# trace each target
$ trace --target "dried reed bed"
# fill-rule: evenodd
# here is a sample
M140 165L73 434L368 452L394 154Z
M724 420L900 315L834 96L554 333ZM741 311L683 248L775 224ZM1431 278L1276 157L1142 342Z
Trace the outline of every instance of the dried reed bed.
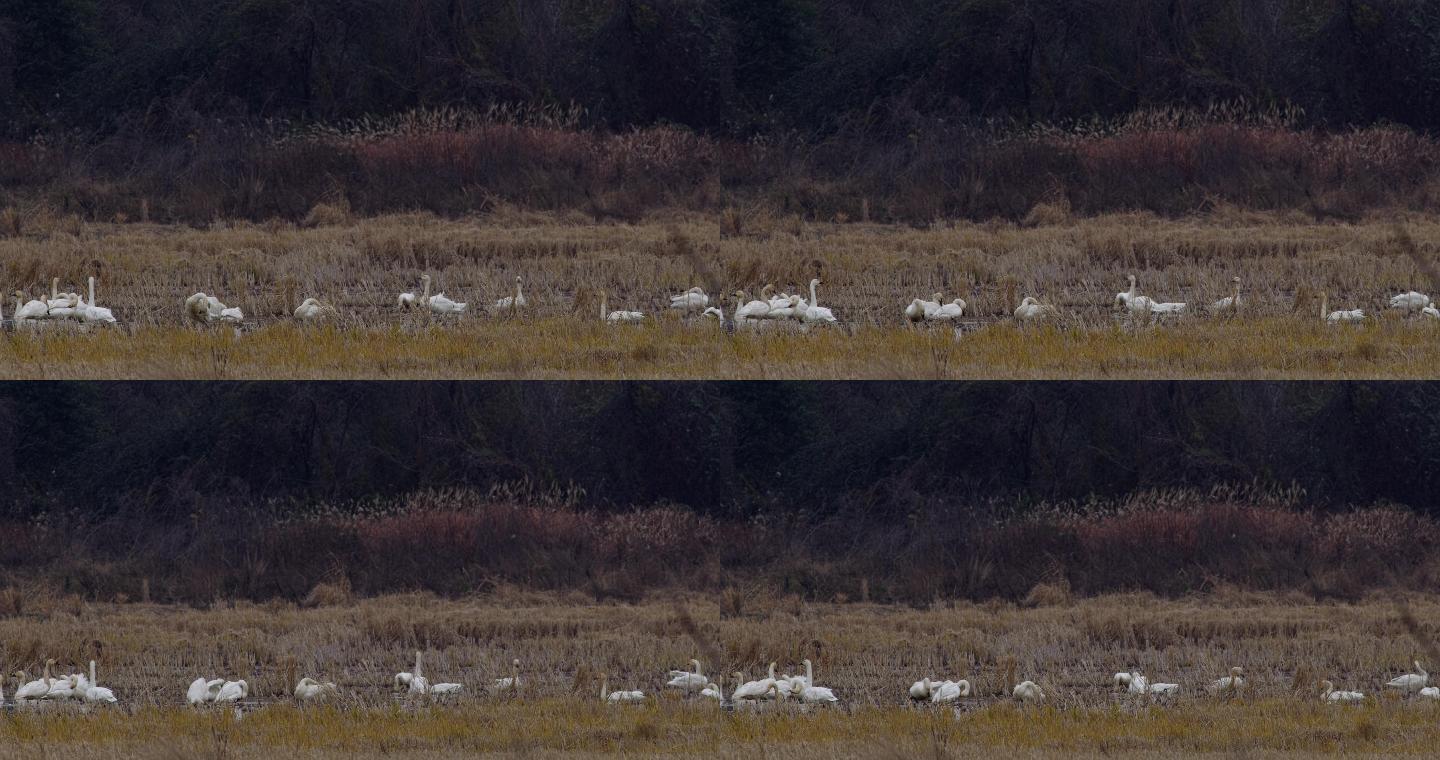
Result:
M1341 751L1383 754L1424 752L1436 739L1435 704L1407 704L1384 696L1357 710L1320 705L1316 684L1325 677L1378 695L1382 681L1404 670L1418 649L1387 599L1320 605L1300 598L1224 591L1172 602L1142 595L1109 596L1024 609L1008 604L938 603L922 609L862 604L830 605L739 593L743 602L691 596L683 602L695 622L683 624L675 605L663 598L632 605L601 605L569 597L508 592L454 603L414 594L306 610L279 604L188 609L146 605L66 605L39 598L25 616L0 619L7 671L50 656L75 664L101 650L102 677L126 702L119 711L81 714L58 711L25 715L0 723L0 736L11 746L101 757L109 753L173 754L180 749L244 757L281 749L303 756L409 754L425 751L569 754L738 754L818 749L839 757L870 756L882 745L946 757L984 751L1185 754L1200 752L1305 753ZM764 710L723 714L710 705L685 705L674 693L639 709L607 709L597 704L598 675L658 693L664 671L696 655L699 639L719 653L706 672L760 672L771 659L788 671L806 656L816 662L817 678L845 697L845 707L832 711ZM300 673L320 674L339 683L347 695L331 708L301 710L270 703L239 721L178 707L185 684L199 672L249 677L260 703L281 702ZM464 681L472 691L447 707L417 708L394 701L384 686L416 647L428 650L427 668L437 677ZM974 680L979 694L958 712L908 708L904 688L925 674ZM1188 693L1171 703L1147 707L1110 690L1108 675L1129 668L1185 684ZM1215 700L1198 688L1236 663L1246 668L1252 687L1238 700ZM1001 697L1016 678L1034 678L1053 695L1046 709L1018 710ZM521 658L526 685L517 697L494 697L479 687L505 672L512 656ZM1425 635L1434 636L1440 600L1428 595L1409 599Z
M1412 220L1402 238L1393 224L1317 224L1232 211L1178 222L1130 214L1034 228L1002 224L959 224L922 230L861 224L809 224L756 212L724 221L690 215L643 225L596 224L570 217L511 212L478 220L448 221L421 214L382 217L304 229L285 224L219 223L205 230L144 224L25 226L33 232L0 241L0 278L36 293L51 276L77 287L89 274L100 274L100 300L125 322L120 330L47 329L13 337L0 346L4 377L375 377L919 377L1429 377L1437 357L1430 326L1393 319L1355 330L1325 330L1318 324L1318 293L1328 291L1331 306L1379 312L1394 291L1432 288L1421 269L1440 245L1440 223ZM771 284L798 293L814 275L823 279L819 298L843 320L840 328L812 334L778 328L760 336L727 337L712 323L684 323L665 312L666 295L701 282L713 293ZM1231 276L1242 276L1245 307L1234 321L1197 316L1151 330L1130 330L1111 306L1132 271L1140 277L1142 291L1162 299L1206 303L1227 294ZM900 310L911 298L936 292L967 298L973 314L960 341L946 329L912 333L901 328ZM190 329L181 322L180 300L199 289L245 310L250 330L244 337ZM397 311L395 294L417 288L421 272L432 272L437 290L471 304L472 314L443 320ZM1019 330L1009 313L1024 294L1056 304L1065 316L1053 329ZM302 331L287 323L295 305L312 294L336 306L342 314L326 329ZM662 315L659 324L621 331L600 325L598 289L610 293L610 305ZM511 292L519 275L534 306L518 320L490 313L487 305ZM85 355L86 362L49 362L56 355Z

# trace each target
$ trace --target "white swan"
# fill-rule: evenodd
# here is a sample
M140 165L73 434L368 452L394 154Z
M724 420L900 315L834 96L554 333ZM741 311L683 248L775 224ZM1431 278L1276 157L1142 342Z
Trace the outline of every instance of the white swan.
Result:
M837 321L830 309L818 306L818 299L816 293L816 289L820 282L819 278L811 279L809 284L810 292L810 300L807 306L800 314L801 320L806 323L836 323Z
M219 703L222 702L237 702L248 697L249 687L247 681L242 679L237 681L226 681L216 693L212 701Z
M111 689L97 686L96 676L96 660L89 660L89 677L88 682L81 686L80 695L85 701L93 703L104 703L113 704L118 701Z
M644 322L645 317L644 312L622 310L608 311L608 294L602 289L601 294L600 316L602 320L610 324L631 324Z
M724 313L722 307L706 307L701 315L704 318L715 318L720 324L724 324Z
M91 275L88 279L88 286L89 304L82 302L78 308L80 318L85 322L114 324L117 320L109 308L100 307L96 306L95 285L95 277Z
M72 674L62 679L55 680L51 683L50 688L45 697L48 700L64 700L81 697L77 690L78 684L76 676Z
M1038 684L1032 681L1026 680L1015 686L1012 693L1015 699L1023 702L1032 703L1036 703L1044 701L1045 697L1044 693Z
M932 680L927 676L912 684L908 691L910 699L917 701L928 700L932 698L933 688Z
M775 678L771 677L755 681L744 681L743 673L735 672L735 677L737 685L731 696L732 701L738 702L747 700L768 699L775 686Z
M463 684L450 682L435 683L429 687L429 693L436 696L444 696L457 694L463 692Z
M211 681L203 677L198 677L187 687L186 698L188 703L193 706L200 705L210 701L212 695L210 686ZM223 681L218 683L223 684Z
M1411 313L1432 305L1432 300L1426 295L1412 290L1408 292L1391 297L1389 303L1390 308Z
M1440 700L1440 687L1428 686L1421 689L1417 693L1420 697Z
M424 284L424 302L432 313L444 315L449 314L457 314L465 312L468 307L468 302L456 302L440 293L433 296L429 295L431 280L429 274L424 274L421 279Z
M1435 307L1434 305L1424 307L1421 311L1421 315L1432 318L1440 319L1440 308Z
M1397 689L1405 693L1411 693L1416 692L1427 685L1429 679L1428 674L1420 664L1418 660L1413 662L1417 672L1400 676L1389 681L1386 685L1389 688Z
M304 677L297 684L294 690L295 698L303 702L316 701L338 692L336 685L330 682L319 682L309 677Z
M1034 322L1057 316L1058 312L1054 306L1040 303L1035 297L1026 296L1014 312L1015 319L1024 322Z
M693 659L689 661L694 671L669 671L670 679L666 684L666 688L679 688L689 690L705 688L709 683L707 679L703 674L700 661Z
M703 698L715 699L723 702L724 697L722 688L714 682L710 682L700 692L700 696Z
M1207 689L1210 693L1215 694L1237 690L1243 688L1246 683L1243 677L1243 668L1237 666L1230 669L1230 675L1216 680L1208 685Z
M602 702L612 703L641 702L646 698L642 690L622 690L612 692L608 691L608 676L602 673L602 681L600 693L600 698Z
M304 300L294 311L295 318L304 321L312 321L335 312L333 308L321 302L315 298L309 297Z
M1172 683L1151 683L1149 686L1149 693L1153 695L1171 695L1178 694L1181 690L1180 684Z
M734 315L737 325L742 325L747 322L766 318L770 310L769 297L768 292L771 287L767 285L762 290L759 298L754 300L746 301L746 295L744 291L737 291L735 295L737 302L743 305L737 307Z
M1115 685L1124 685L1129 693L1143 695L1148 693L1148 681L1144 676L1137 672L1121 672L1115 674L1113 678Z
M932 300L927 301L921 298L915 298L905 307L904 316L911 325L921 322L932 317L941 307L940 301L944 295L937 292L932 295Z
M44 699L49 692L51 680L49 673L50 661L46 662L44 674L41 678L28 681L28 673L22 670L15 673L21 684L13 695L16 702L21 704L34 700Z
M1160 315L1182 314L1186 312L1188 308L1188 304L1184 302L1159 302L1150 304L1150 309L1153 314Z
M943 703L955 701L962 698L968 698L972 692L972 687L969 681L963 679L959 681L947 680L933 687L930 701L934 703Z
M669 308L687 311L703 311L709 306L709 298L703 289L698 287L693 287L681 294L670 296L670 303Z
M233 323L239 323L243 321L244 317L242 310L238 307L228 307L220 310L219 321Z
M957 298L947 304L941 304L935 312L929 318L935 321L953 321L962 318L967 305L963 299Z
M520 662L518 658L512 660L512 676L495 679L492 683L492 690L497 692L507 690L517 690L522 685L519 673Z
M821 687L810 685L805 685L799 689L798 694L802 702L813 704L831 704L838 703L838 697L834 694L832 689L827 687Z
M16 306L13 318L17 325L23 321L45 319L49 318L49 311L44 301L33 299L21 303L26 294L18 290L14 293L16 300Z
M1137 294L1137 278L1132 274L1127 276L1129 283L1128 291L1116 293L1115 306L1124 306L1132 316L1149 315L1154 302L1149 297Z
M1216 301L1209 305L1209 310L1213 313L1233 312L1237 311L1241 304L1240 291L1241 279L1237 276L1232 278L1233 290L1232 294Z
M771 300L771 309L765 316L769 319L783 319L798 318L800 308L804 301L798 296L788 296L784 299L777 302L776 298Z
M529 304L522 293L522 287L521 276L515 277L516 287L516 294L499 299L493 304L493 308L498 311L505 310L509 310L513 311L525 308Z
M1363 702L1365 698L1363 693L1358 691L1339 691L1335 690L1333 682L1329 680L1325 680L1321 682L1322 696L1322 700L1331 703L1356 703Z
M1350 323L1362 322L1366 317L1362 309L1328 311L1328 293L1321 291L1321 307L1320 311L1322 319L1329 324Z

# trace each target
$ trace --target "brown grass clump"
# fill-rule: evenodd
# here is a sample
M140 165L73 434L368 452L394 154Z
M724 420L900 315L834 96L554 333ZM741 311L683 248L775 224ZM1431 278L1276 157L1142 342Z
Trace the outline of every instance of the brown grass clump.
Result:
M1059 582L1051 583L1038 583L1027 593L1021 603L1025 607L1061 606L1070 603L1071 597L1069 582L1062 578Z
M22 233L22 219L18 210L12 207L7 207L0 211L0 234L10 237L19 237Z
M351 220L350 205L343 197L337 202L333 203L321 202L314 205L305 216L300 224L305 227L337 226L349 224Z

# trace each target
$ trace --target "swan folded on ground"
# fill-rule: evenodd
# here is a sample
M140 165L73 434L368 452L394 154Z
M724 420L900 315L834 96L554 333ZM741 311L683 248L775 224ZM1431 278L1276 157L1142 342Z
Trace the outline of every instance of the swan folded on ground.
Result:
M225 681L212 700L217 703L224 702L238 702L248 697L249 686L247 681L242 679L235 681Z
M89 677L87 682L80 687L80 695L86 702L95 703L105 703L112 704L118 702L111 688L98 687L96 677L96 660L89 660Z
M744 681L744 674L739 672L734 673L737 685L731 696L732 701L738 702L743 701L769 699L774 691L775 683L772 663L770 671L770 677L755 681Z
M190 684L186 693L187 702L194 707L212 701L225 682L221 679L207 679L203 677L199 677Z
M1434 305L1424 307L1421 311L1422 315L1431 318L1440 319L1440 308L1435 307Z
M311 321L335 313L334 309L315 298L309 297L304 300L294 311L295 318L304 321Z
M1350 323L1362 322L1366 317L1362 309L1328 311L1328 293L1321 292L1321 307L1320 311L1322 319L1329 324Z
M1026 680L1015 686L1012 693L1015 699L1023 702L1032 703L1037 703L1045 700L1045 696L1043 690L1033 681Z
M602 681L600 693L600 698L602 702L614 703L633 702L640 702L646 698L642 690L622 690L612 692L608 691L608 676L602 673Z
M645 318L644 312L622 310L608 311L608 294L602 289L601 296L600 313L602 321L612 324L630 324L643 322Z
M421 279L424 285L423 300L432 313L444 315L451 314L457 314L465 312L468 306L468 302L456 302L440 293L433 296L429 295L431 280L429 274L424 274Z
M754 300L746 301L746 294L743 290L735 292L736 302L743 305L738 306L734 315L737 324L742 324L754 320L765 319L770 311L769 297L768 293L770 286L766 285L762 290L759 298Z
M512 676L495 679L492 683L491 687L492 691L518 690L521 685L521 680L518 672L520 663L518 659L512 659Z
M103 323L112 324L117 321L112 312L109 308L100 307L96 306L95 285L95 277L91 275L88 279L88 286L89 304L82 303L77 309L79 316L83 321L91 323Z
M681 294L670 296L670 303L669 308L687 311L700 311L706 309L709 305L709 298L703 289L698 287L693 287Z
M52 680L49 672L52 661L47 661L44 668L44 672L41 678L28 681L28 673L22 670L15 673L21 684L14 694L15 701L20 704L34 700L44 699L49 691Z
M23 321L49 319L49 312L45 302L37 299L32 299L24 302L25 294L17 290L14 294L16 301L16 306L13 318L17 324Z
M939 307L929 318L934 321L953 321L962 318L967 304L963 299L957 298L947 304L941 304Z
M463 684L450 682L443 682L434 684L429 686L429 694L437 696L444 696L458 694L463 691Z
M1243 677L1243 668L1237 666L1230 669L1230 675L1216 680L1211 683L1207 686L1207 690L1213 694L1218 694L1237 690L1244 687L1245 681Z
M709 681L703 674L700 661L693 659L689 661L694 671L682 671L670 670L670 679L666 684L666 688L678 688L687 690L702 689L709 685Z
M937 292L932 295L932 300L927 300L920 298L913 299L904 311L904 316L912 325L930 318L941 309L942 293Z
M1233 291L1231 295L1220 299L1209 305L1208 309L1213 313L1218 314L1226 312L1233 312L1237 311L1241 304L1240 291L1240 277L1232 277Z
M972 687L969 681L963 679L959 681L948 680L934 685L930 699L931 703L943 703L955 701L962 698L968 698L972 692Z
M1416 693L1421 697L1433 699L1440 699L1440 687L1427 686Z
M912 684L908 691L910 699L917 701L930 700L933 694L934 686L931 679L927 676Z
M1013 314L1017 320L1024 322L1036 322L1056 316L1058 312L1054 306L1043 304L1033 297L1026 296Z
M528 304L522 292L522 287L521 276L515 277L516 287L516 292L514 296L507 296L496 301L493 305L494 310L499 311L509 310L514 311L525 308Z
M710 682L700 692L700 696L703 698L715 699L723 702L724 697L722 688L714 682Z
M1421 310L1433 304L1429 296L1412 290L1389 298L1389 308L1410 313Z
M1150 309L1153 314L1161 315L1184 314L1188 308L1188 304L1184 302L1162 302L1160 303L1152 303Z
M329 682L319 682L309 677L304 677L297 684L294 690L295 699L305 702L314 701L338 693L336 684Z
M1178 694L1181 690L1180 684L1172 683L1151 683L1149 686L1149 693L1153 695L1171 695Z
M1365 698L1363 693L1356 691L1343 691L1335 690L1333 682L1329 680L1325 680L1321 682L1322 696L1322 701L1333 703L1356 703L1363 702Z
M1400 691L1404 693L1412 693L1417 692L1428 684L1428 674L1416 659L1413 663L1417 672L1400 676L1389 681L1386 686Z
M799 296L787 296L785 299L778 301L778 306L776 300L772 298L770 311L767 313L765 318L772 319L787 319L799 317L799 310L802 306L804 302Z

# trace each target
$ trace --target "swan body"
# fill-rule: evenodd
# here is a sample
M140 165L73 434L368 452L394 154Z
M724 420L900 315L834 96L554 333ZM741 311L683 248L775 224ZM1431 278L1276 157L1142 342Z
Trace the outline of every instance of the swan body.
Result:
M334 683L327 682L323 683L309 677L305 677L298 682L294 690L294 695L297 700L304 702L319 700L336 693L338 689Z
M670 303L669 308L687 311L701 311L707 309L709 305L709 297L701 287L693 287L683 293L670 296Z
M722 688L711 681L699 692L702 698L714 699L722 701L724 697Z
M830 309L818 306L818 299L815 290L821 281L817 278L811 280L809 284L811 298L806 308L799 315L802 321L806 323L818 323L822 324L831 323L836 323L837 321Z
M1165 302L1161 303L1152 303L1150 307L1151 312L1158 315L1177 314L1183 313L1188 309L1188 304L1183 302Z
M412 309L418 307L420 298L416 293L410 292L401 292L397 298L397 304L400 309Z
M1231 667L1229 676L1220 678L1208 685L1207 690L1213 694L1237 690L1244 687L1245 683L1243 676L1243 669L1239 667Z
M701 316L705 318L715 318L719 323L723 324L725 319L723 309L719 307L706 307L702 313Z
M1389 688L1397 689L1405 693L1411 693L1416 692L1428 685L1428 674L1417 660L1413 662L1417 672L1400 676L1389 681L1386 685Z
M670 679L665 686L669 688L679 688L688 690L706 688L709 684L708 679L703 675L701 666L698 660L691 659L690 663L694 671L670 671Z
M932 703L942 703L955 701L962 698L967 698L971 695L972 689L970 682L963 679L959 681L946 680L934 686L930 699Z
M731 696L732 701L738 701L769 699L776 688L772 664L771 677L754 681L743 681L743 673L735 672L737 686Z
M220 310L219 320L223 322L238 323L243 321L244 317L242 310L238 307L230 307Z
M803 702L813 704L831 704L838 703L838 697L835 696L831 688L806 685L799 689L798 695Z
M1440 700L1440 687L1428 686L1421 689L1417 693L1420 697Z
M1365 698L1363 692L1353 691L1340 691L1335 689L1332 681L1326 680L1321 683L1322 693L1322 700L1331 703L1358 703L1363 702Z
M89 663L89 677L87 681L80 685L80 696L87 702L113 704L118 701L111 689L97 686L96 676L96 662L92 659Z
M1232 294L1216 301L1209 305L1209 310L1213 313L1233 312L1237 311L1242 302L1240 296L1240 277L1232 277L1233 290Z
M1440 319L1440 308L1435 307L1434 305L1424 307L1421 311L1421 315L1432 318Z
M944 296L940 293L934 293L930 301L920 298L913 299L904 311L904 315L909 322L913 324L932 318L941 308L940 300Z
M311 297L304 300L296 309L294 313L295 318L304 321L311 321L334 312L334 309L322 303L317 299Z
M454 301L443 294L430 295L431 283L431 276L425 273L422 277L423 290L420 303L428 308L432 313L442 315L463 313L468 307L468 303Z
M523 294L522 287L521 277L517 276L515 279L516 285L516 294L499 299L493 304L494 310L518 310L526 307L528 303Z
M1129 693L1142 695L1148 693L1148 680L1141 674L1134 672L1127 673L1121 672L1114 675L1114 682L1117 686L1124 685Z
M429 687L429 693L436 696L444 696L457 694L463 692L463 685L459 683L442 682L434 684Z
M1405 293L1394 296L1389 299L1389 308L1409 312L1413 312L1421 310L1433 304L1432 300L1427 295L1414 291Z
M928 676L921 680L913 683L908 691L910 699L919 701L932 699L933 689L932 681Z
M782 300L771 300L771 310L767 313L766 318L771 319L789 319L798 317L798 310L802 307L803 301L799 296L789 296Z
M940 305L936 310L929 318L935 321L953 321L962 318L967 304L963 299L957 298L950 303Z
M643 312L622 310L608 311L608 296L605 291L601 291L601 303L600 312L602 320L611 324L631 324L643 322L645 316Z
M1037 684L1032 681L1026 680L1015 686L1013 690L1013 694L1014 698L1020 701L1030 703L1037 703L1045 700L1045 696L1042 689Z
M1151 683L1149 686L1149 693L1153 695L1171 695L1178 694L1182 688L1179 684L1171 683Z
M1043 320L1057 315L1057 309L1053 306L1039 303L1037 299L1027 296L1022 301L1014 313L1017 320L1024 322L1034 322Z
M600 695L601 702L612 703L631 703L644 701L645 696L642 690L623 690L611 692L608 689L608 676L602 675L602 681Z
M192 682L187 689L186 695L187 701L191 706L203 704L212 700L215 692L223 685L223 681L210 681L203 677L199 677ZM215 683L214 689L210 688L212 683Z
M70 675L63 679L59 679L52 682L48 691L45 697L48 700L63 700L81 697L77 692L78 683L75 675Z
M243 680L236 681L225 681L213 698L213 702L237 702L247 697L249 689L247 681Z
M1137 294L1137 278L1133 275L1127 275L1129 286L1129 290L1117 293L1114 302L1115 306L1124 306L1132 315L1149 314L1153 303L1151 299L1145 296Z
M28 674L23 671L16 672L15 676L20 679L22 685L18 687L13 696L16 702L22 704L26 702L45 698L49 692L51 679L48 675L49 666L47 662L46 667L46 674L41 678L33 680L27 682Z
M1362 322L1366 318L1362 309L1328 311L1328 294L1321 292L1321 315L1323 320L1329 324L1352 323Z
M49 309L44 301L34 299L21 303L24 294L17 290L15 294L16 302L16 307L14 315L14 319L17 323L22 321L44 319L49 318Z
M492 690L496 691L511 690L518 689L521 685L521 680L518 673L520 662L518 659L512 659L512 676L495 679L492 683Z
M737 291L735 295L738 303L743 304L735 310L735 319L738 325L748 321L766 319L771 309L768 293L770 288L768 285L763 288L759 298L745 302L746 294L742 291Z

